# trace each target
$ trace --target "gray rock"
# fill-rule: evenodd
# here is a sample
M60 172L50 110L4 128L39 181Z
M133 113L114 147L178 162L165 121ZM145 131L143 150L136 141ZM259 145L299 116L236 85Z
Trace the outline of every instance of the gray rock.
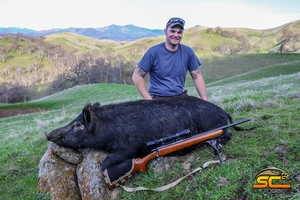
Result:
M79 152L71 148L67 148L59 146L51 142L50 143L46 152L42 158L39 165L39 180L37 186L37 191L41 193L47 193L51 195L53 200L65 200L69 199L75 200L80 199L84 200L118 199L120 195L119 187L113 190L109 190L102 176L101 164L108 154L107 152L88 148L84 148Z
M56 154L51 149L59 149L62 148L53 143L50 143L48 148L46 152L42 158L39 165L39 178L37 186L37 190L42 193L47 193L52 195L52 199L59 200L73 199L74 200L81 199L80 190L77 184L76 171L76 165L68 162ZM71 149L65 149L70 157L76 157L75 153L70 153L75 151Z

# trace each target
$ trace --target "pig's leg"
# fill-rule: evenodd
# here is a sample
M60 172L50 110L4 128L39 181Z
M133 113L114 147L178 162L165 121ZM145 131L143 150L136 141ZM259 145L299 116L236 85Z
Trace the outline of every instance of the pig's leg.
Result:
M132 157L122 154L115 153L111 153L111 154L107 156L102 165L102 169L103 171L111 166L121 163L127 160L132 158Z

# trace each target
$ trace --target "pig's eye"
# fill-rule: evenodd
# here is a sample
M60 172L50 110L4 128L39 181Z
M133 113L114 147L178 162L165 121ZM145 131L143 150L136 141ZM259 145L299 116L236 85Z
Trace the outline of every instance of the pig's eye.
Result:
M81 123L79 122L75 122L75 124L74 124L76 128L77 128L81 127Z

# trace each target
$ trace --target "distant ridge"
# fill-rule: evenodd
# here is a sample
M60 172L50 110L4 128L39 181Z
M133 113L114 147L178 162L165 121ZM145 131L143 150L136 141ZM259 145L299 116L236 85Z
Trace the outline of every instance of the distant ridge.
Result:
M21 34L34 37L37 36L46 36L57 33L69 32L78 34L98 39L105 39L117 41L132 41L140 39L147 37L151 37L160 36L164 35L163 29L149 29L135 26L131 24L122 26L113 24L112 25L100 28L83 28L73 27L61 29L60 28L56 28L45 30L38 31L26 28L12 27L4 28L6 27L0 27L0 36L3 34ZM285 24L281 26L263 30L252 29L238 28L218 27L226 30L243 30L243 29L257 32L258 31L270 31L272 32L278 30L284 29L292 24L294 24L290 31L294 32L293 29L299 29L300 20L296 20L296 21ZM200 25L196 25L191 29L206 28L211 28L209 27L203 27ZM285 31L285 34L289 34L289 31ZM299 36L299 33L295 34Z
M135 40L147 37L151 37L163 35L163 30L155 29L153 30L145 28L138 27L133 25L129 25L121 26L112 24L114 25L107 26L102 28L72 28L74 27L63 29L55 29L36 31L31 29L23 28L12 27L6 28L0 28L0 34L22 34L30 36L46 36L54 33L69 32L75 33L99 39L106 39L118 41L125 41L123 40L130 41Z

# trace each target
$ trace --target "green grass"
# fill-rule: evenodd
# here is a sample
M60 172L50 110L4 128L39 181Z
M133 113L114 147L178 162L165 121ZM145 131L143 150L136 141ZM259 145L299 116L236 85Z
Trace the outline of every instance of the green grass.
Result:
M211 55L200 55L199 57L202 63L201 70L202 74L205 79L206 83L210 83L240 75L244 75L245 73L250 72L257 70L258 73L263 72L257 77L249 77L248 80L260 78L280 75L281 74L290 74L284 66L291 66L291 68L296 68L291 73L297 72L299 68L300 54L261 54L227 55L219 55L213 54ZM276 70L280 70L282 68L281 73L274 72L273 69L267 69L273 66L276 66L279 65ZM263 68L267 68L266 71L259 71ZM281 68L280 64L284 65Z
M217 81L213 82L208 85L215 86L220 85L232 82L241 82L254 80L258 80L262 78L266 78L275 77L279 76L292 74L300 71L300 60L295 60L297 61L294 61L272 65L268 67L265 67L261 69L251 71L240 75L234 76Z
M85 36L78 34L68 32L64 32L62 33L52 34L47 36L45 40L45 41L50 43L53 44L57 44L61 46L65 49L72 52L74 51L80 53L78 54L83 53L89 50L100 50L103 48L108 48L106 47L112 48L116 46L120 45L120 43L115 41L98 40L98 39Z
M300 122L300 72L264 78L245 77L243 81L234 79L220 84L208 84L207 88L209 95L209 100L223 108L232 115L235 121L250 117L251 121L240 126L246 127L257 126L257 129L247 132L239 132L233 131L234 137L224 148L224 153L227 157L227 161L224 165L213 164L206 169L187 178L175 187L164 192L155 192L143 191L132 193L121 192L121 199L145 199L149 200L160 199L299 199L300 148L299 144ZM4 109L42 107L45 111L28 114L18 115L0 119L0 180L1 184L0 191L0 199L50 199L47 195L37 193L35 188L38 180L39 161L48 148L48 143L43 133L54 129L68 123L78 115L86 103L99 102L103 105L141 99L134 86L111 84L96 84L75 87L53 95L24 104L5 105L1 104L0 110ZM298 181L292 184L292 192L286 195L280 194L274 195L252 189L254 183L253 174L268 166L274 166L285 170ZM137 173L133 178L126 182L126 186L133 187L137 186L152 187L159 187L174 181L183 175L182 163L189 155L178 157L178 162L172 163L169 171L161 173L155 173L150 162L150 171L143 173ZM196 159L192 164L192 169L199 167L205 162L214 159L211 148L204 146L193 152ZM197 96L194 87L187 86L189 94Z

